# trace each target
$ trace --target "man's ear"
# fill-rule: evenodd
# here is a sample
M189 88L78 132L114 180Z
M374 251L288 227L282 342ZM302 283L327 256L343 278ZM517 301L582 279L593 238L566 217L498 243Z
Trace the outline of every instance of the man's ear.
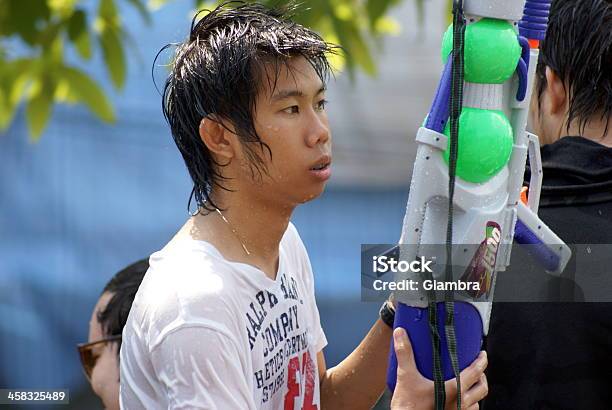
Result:
M232 142L235 142L235 134L231 133L223 124L221 121L208 115L201 120L199 128L199 134L202 141L211 152L220 157L222 157L228 160L228 163L235 155L235 151Z
M565 115L567 111L567 99L568 101L567 91L565 85L556 72L549 67L546 67L547 92L550 104L549 106L550 114Z

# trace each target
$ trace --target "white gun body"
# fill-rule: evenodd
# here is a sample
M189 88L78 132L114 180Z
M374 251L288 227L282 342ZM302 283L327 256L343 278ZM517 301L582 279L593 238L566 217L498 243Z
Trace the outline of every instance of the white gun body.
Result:
M571 255L569 247L537 217L542 176L542 170L537 137L526 132L527 119L539 50L531 48L525 97L521 102L516 98L520 80L516 73L505 84L477 84L465 82L463 107L479 108L503 111L511 123L514 140L511 157L506 166L488 181L481 183L471 183L457 177L453 205L453 244L479 245L486 239L485 232L488 227L497 231L489 240L494 242L497 249L493 273L505 270L510 261L511 249L518 223L521 229L536 238L546 248L543 252L555 261L549 263L547 270L553 274L561 274ZM420 256L428 256L444 262L446 254L423 255L435 248L423 245L445 245L448 214L448 165L441 154L447 149L447 137L442 133L423 127L418 130L416 139L418 147L400 241L402 245L400 256L402 260L413 260ZM485 17L508 20L513 24L522 17L524 1L466 1L464 8L467 20L473 22ZM399 301L411 306L426 307L428 303L427 292L396 293ZM524 205L520 199L528 151L532 170L528 204ZM482 297L486 302L474 301L470 302L478 309L483 323L483 332L487 334L491 305L489 298ZM457 245L453 252L453 266L469 266L475 254L463 252ZM492 275L487 294L493 295L496 275ZM441 269L434 274L434 279L443 280L445 270ZM408 279L420 280L419 274L408 274Z

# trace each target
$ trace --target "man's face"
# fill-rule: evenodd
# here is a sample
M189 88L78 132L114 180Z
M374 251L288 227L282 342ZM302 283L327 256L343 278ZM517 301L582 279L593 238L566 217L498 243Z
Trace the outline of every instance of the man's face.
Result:
M276 86L263 75L262 86L257 98L254 116L255 128L262 141L268 145L272 153L272 160L265 149L261 154L269 175L264 174L261 181L254 181L243 157L241 161L249 178L239 189L249 190L253 194L282 205L293 206L310 200L318 196L323 192L326 182L331 175L331 137L327 115L325 109L325 91L322 82L309 62L304 57L294 57L289 62L291 70L281 66ZM274 79L273 68L269 65L266 69L269 78Z
M118 344L114 342L96 344L92 347L94 356L98 358L91 374L91 385L95 394L99 396L107 410L119 410L119 371L117 351ZM97 318L98 312L104 310L113 294L105 291L101 296L96 305L92 313L89 326L89 342L97 341L109 335L104 334L101 325Z

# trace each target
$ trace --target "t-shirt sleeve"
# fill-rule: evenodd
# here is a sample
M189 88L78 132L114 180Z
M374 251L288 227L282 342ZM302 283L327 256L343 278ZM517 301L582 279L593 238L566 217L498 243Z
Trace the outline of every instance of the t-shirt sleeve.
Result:
M167 334L161 342L153 348L151 355L153 366L159 380L163 386L168 399L168 408L173 410L186 409L208 409L215 410L236 409L255 410L251 383L247 378L248 370L246 354L231 336L217 330L202 326L183 326Z
M317 353L321 351L327 344L327 340L321 325L320 316L316 302L313 272L309 257L306 249L301 239L297 230L291 222L288 228L292 230L292 237L301 267L302 278L306 287L308 302L309 300L308 306L311 306L311 318L314 328L314 348Z

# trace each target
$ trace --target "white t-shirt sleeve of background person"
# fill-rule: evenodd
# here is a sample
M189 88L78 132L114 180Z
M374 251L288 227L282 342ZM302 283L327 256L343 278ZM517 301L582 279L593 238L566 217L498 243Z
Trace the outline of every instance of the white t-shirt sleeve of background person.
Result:
M168 409L205 409L218 410L237 409L254 410L258 408L253 401L253 388L248 377L248 353L239 347L233 336L203 326L191 326L178 328L165 336L162 342L151 351L152 363L157 377L166 391Z

